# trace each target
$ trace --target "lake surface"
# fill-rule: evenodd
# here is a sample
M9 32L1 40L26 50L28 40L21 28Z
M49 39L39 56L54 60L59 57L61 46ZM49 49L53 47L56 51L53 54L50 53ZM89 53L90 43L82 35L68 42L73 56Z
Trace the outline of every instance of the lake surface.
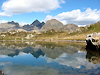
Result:
M100 54L99 52L91 51L86 51L85 47L86 45L85 43L61 42L0 42L0 70L2 70L3 71L5 75L100 75Z

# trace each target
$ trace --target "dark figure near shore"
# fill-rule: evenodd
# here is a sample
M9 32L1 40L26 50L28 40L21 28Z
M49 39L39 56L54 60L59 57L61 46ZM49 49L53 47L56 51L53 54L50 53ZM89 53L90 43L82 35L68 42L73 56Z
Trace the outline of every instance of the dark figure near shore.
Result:
M3 70L0 70L0 75L4 75L5 74L1 71Z

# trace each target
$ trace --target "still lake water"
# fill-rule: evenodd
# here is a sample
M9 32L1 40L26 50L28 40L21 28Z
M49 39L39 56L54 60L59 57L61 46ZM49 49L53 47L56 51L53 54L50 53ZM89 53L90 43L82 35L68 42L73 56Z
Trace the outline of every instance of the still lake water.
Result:
M79 43L61 42L23 42L25 43L19 42L0 42L0 70L2 70L3 71L5 75L100 75L100 53L93 51L95 52L90 51L86 51L85 48L86 44L84 43Z

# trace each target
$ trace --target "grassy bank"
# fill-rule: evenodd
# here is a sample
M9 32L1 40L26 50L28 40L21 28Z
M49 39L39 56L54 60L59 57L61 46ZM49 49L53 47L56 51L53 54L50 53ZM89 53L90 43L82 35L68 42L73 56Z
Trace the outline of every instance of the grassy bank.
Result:
M96 33L100 32L100 23L98 22L94 24L93 24L88 27L82 27L81 26L80 31L68 34L68 32L62 32L64 31L58 32L60 31L56 32L56 31L52 29L53 30L44 31L46 32L41 32L41 34L37 34L34 32L18 32L12 31L15 33L13 34L9 33L11 32L1 33L0 34L0 40L16 40L14 41L21 40L45 40L49 41L58 40L85 40L88 33L89 34L93 33L98 32ZM29 38L26 38L27 37Z

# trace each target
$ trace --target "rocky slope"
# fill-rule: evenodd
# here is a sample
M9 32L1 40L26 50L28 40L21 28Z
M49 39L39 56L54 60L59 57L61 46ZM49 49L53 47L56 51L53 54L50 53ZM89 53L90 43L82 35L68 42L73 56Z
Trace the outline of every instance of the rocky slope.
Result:
M63 32L71 33L79 31L80 29L77 25L73 24L66 24L68 25L64 25L61 29L60 27L60 31L65 31Z
M11 21L12 22L2 23L0 25L0 32L3 31L5 31L16 30L20 28L21 28L17 22Z
M60 31L58 30L63 27L63 24L55 19L50 19L52 20L48 20L45 25L41 28L43 31L47 31L52 29L56 31Z
M84 33L89 33L100 32L100 21L97 21L99 22L89 25L84 26L86 27L81 27L81 32Z

